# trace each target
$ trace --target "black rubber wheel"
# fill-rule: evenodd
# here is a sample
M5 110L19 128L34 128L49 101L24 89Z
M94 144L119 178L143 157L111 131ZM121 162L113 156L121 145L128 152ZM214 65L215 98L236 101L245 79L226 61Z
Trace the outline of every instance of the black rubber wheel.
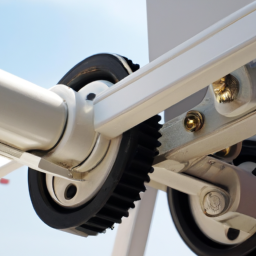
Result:
M169 207L172 218L177 230L181 237L190 249L196 254L200 256L233 256L256 255L256 234L255 234L243 243L236 245L224 245L216 242L210 239L200 230L195 221L192 214L190 207L189 200L189 196L174 189L168 188L167 193ZM244 141L243 144L242 150L239 156L234 160L234 164L237 165L247 161L256 162L256 142L250 141Z
M157 131L162 127L157 122L162 118L155 116L124 133L116 160L112 169L108 177L100 190L95 197L85 204L76 208L65 208L60 206L55 203L49 194L46 185L45 174L29 169L28 176L29 191L32 203L35 210L39 217L48 225L56 229L65 229L71 232L75 230L80 232L80 234L93 235L100 233L104 233L107 228L112 228L115 223L121 223L121 218L128 215L129 208L134 207L134 201L141 199L139 193L145 190L144 182L149 182L149 178L148 173L153 171L152 165L154 157L156 153L156 148L159 144L158 139L161 134ZM77 91L87 84L96 80L106 80L115 83L127 76L128 72L123 63L117 56L108 54L99 54L90 57L82 61L69 71L59 82L59 84L64 84L72 88ZM140 66L133 64L129 59L123 58L133 71L137 70Z

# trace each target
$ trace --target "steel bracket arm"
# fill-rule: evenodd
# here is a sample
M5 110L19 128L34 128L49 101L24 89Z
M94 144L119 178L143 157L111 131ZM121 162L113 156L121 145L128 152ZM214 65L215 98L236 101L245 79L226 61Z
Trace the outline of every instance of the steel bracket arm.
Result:
M256 58L256 32L255 28L256 16L256 2L251 3L253 4L248 5L203 31L194 37L168 52L116 84L96 97L94 104L94 123L96 131L110 138L114 138L129 129L154 115L179 102L215 81Z

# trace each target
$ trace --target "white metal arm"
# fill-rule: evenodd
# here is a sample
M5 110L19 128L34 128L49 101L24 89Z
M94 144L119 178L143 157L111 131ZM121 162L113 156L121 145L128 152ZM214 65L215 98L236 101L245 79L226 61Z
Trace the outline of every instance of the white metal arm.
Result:
M214 81L256 58L256 32L255 28L256 14L256 1L215 24L209 28L150 63L113 86L108 90L104 92L95 99L95 127L97 131L111 138L114 138L125 131L182 100L210 84Z

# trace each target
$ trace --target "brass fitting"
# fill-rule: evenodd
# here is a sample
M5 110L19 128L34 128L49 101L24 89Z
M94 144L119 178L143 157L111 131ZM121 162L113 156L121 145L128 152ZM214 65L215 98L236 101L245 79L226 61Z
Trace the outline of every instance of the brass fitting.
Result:
M216 81L212 84L216 99L218 103L225 103L232 102L236 97L239 91L239 83L237 79L233 76L229 74L229 75L226 76Z
M200 112L193 110L192 110L188 112L184 120L184 126L186 130L191 132L195 132L201 129L204 123L204 119L202 114Z

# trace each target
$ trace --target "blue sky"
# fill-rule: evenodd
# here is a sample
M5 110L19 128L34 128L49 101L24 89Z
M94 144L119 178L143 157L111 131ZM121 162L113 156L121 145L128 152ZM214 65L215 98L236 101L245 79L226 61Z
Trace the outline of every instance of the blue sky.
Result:
M147 25L146 18L146 0L136 0L123 1L117 0L27 0L0 0L0 68L30 81L45 88L49 88L56 84L66 72L81 60L91 55L102 52L118 53L129 58L143 66L148 63ZM11 181L9 185L0 185L1 216L0 221L0 253L7 256L20 255L57 255L68 256L80 253L89 256L110 256L117 228L113 231L109 231L104 235L85 239L51 229L39 220L33 209L29 198L27 184L27 168L24 167L7 176ZM181 240L175 230L170 216L165 193L159 192L145 256L166 255L193 255Z

